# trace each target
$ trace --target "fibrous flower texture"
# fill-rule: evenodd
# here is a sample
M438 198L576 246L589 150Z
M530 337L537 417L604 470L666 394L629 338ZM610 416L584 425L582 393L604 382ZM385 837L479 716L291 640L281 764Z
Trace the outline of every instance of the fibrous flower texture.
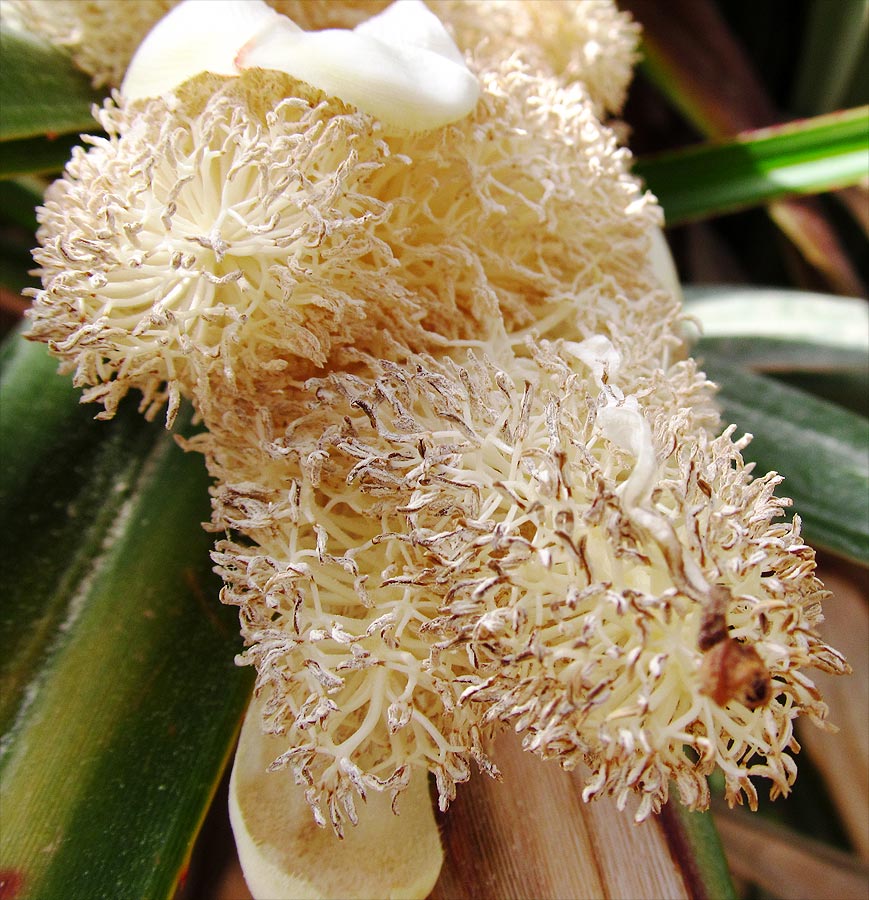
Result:
M505 722L524 734L526 748L570 767L584 761L593 772L584 795L641 793L640 819L660 807L674 778L683 801L695 808L708 804L705 776L720 766L731 802L758 800L750 776L769 777L773 793L787 793L795 775L792 719L804 712L821 722L826 710L803 667L842 672L844 661L815 635L823 589L813 574L813 553L799 540L798 523L775 523L785 504L773 496L777 476L752 480L729 431L713 440L710 386L688 361L634 383L635 394L624 394L621 358L608 340L598 337L582 342L530 343L521 355L499 354L503 367L476 353L464 362L418 358L403 366L384 363L368 379L338 375L308 385L310 412L286 410L284 426L271 415L244 422L228 417L212 432L213 466L223 484L216 493L215 525L247 537L217 546L227 601L241 606L248 662L257 665L261 685L271 696L269 726L287 734L289 749L279 764L293 764L316 802L331 806L373 776L389 781L406 761L435 770L445 805L472 755L487 769L479 738ZM259 435L258 446L231 440L240 428Z
M288 410L233 407L198 443L205 445L212 473L216 475L214 529L235 536L218 542L214 558L226 585L221 599L240 608L242 633L248 646L242 661L258 668L257 688L265 698L263 718L265 730L283 735L285 751L273 766L293 770L320 822L329 818L340 835L345 816L355 822L355 802L372 790L402 791L416 767L435 773L444 809L454 795L456 782L467 780L472 755L483 768L491 768L483 749L487 730L474 708L457 706L455 685L473 674L464 652L432 657L433 621L439 616L440 598L405 582L413 547L395 539L406 527L400 507L410 496L407 488L384 471L389 484L372 485L363 463L373 450L351 421L339 424L353 402L338 380L313 389L308 411L296 401ZM260 440L234 441L230 435L250 427ZM289 430L277 425L283 411L293 417Z
M367 791L401 791L415 768L435 773L444 807L475 763L494 773L485 747L496 728L516 727L529 750L571 767L583 760L593 771L584 795L641 793L640 818L660 808L673 778L685 803L706 806L705 775L720 766L731 800L757 800L750 776L769 777L773 793L787 792L794 776L792 721L803 712L821 723L826 711L804 668L844 671L844 661L815 634L823 591L796 521L782 525L774 475L753 480L730 430L720 434L710 386L684 353L677 295L655 260L660 210L628 172L629 156L599 117L619 104L625 79L612 75L609 94L581 76L584 66L554 54L556 29L534 25L540 16L613 38L618 59L628 66L636 34L611 4L444 4L481 89L471 115L439 128L389 135L375 117L280 72L252 69L234 77L200 74L166 95L131 102L118 95L98 114L108 135L75 156L39 211L42 290L35 292L31 336L47 342L109 417L128 390L139 390L149 416L166 406L169 425L183 396L191 400L206 430L194 440L215 479L213 520L224 601L238 606L246 645L241 661L256 667L265 728L285 741L274 768L293 770L318 818L340 832ZM541 39L502 58L484 11Z
M498 59L516 52L537 69L553 76L564 83L580 83L594 104L599 115L619 112L624 103L634 64L639 37L639 27L626 12L621 12L610 0L544 0L435 0L430 6L450 25L460 46L475 47L480 56Z
M33 336L49 342L109 415L130 387L142 391L144 408L153 416L168 399L170 422L181 396L194 394L204 372L218 366L227 381L281 371L285 377L305 377L325 368L347 368L362 351L378 357L426 350L480 337L503 318L511 331L523 328L573 337L607 330L614 316L625 339L634 334L637 355L672 347L675 300L658 289L644 261L659 212L627 173L627 155L599 122L581 87L563 87L511 59L481 73L483 95L473 115L444 129L385 140L372 119L282 74L252 70L237 78L200 75L168 98L107 105L98 116L109 137L92 139L90 151L77 150L64 177L49 188L41 214L39 262L44 286L32 310ZM577 322L576 304L588 309Z

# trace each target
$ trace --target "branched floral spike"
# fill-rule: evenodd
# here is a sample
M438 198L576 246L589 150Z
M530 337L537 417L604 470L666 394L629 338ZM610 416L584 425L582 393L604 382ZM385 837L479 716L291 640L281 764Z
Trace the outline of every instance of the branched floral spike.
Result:
M623 99L637 31L610 3L448 2L438 5L460 48L442 30L424 35L480 82L479 100L467 114L439 127L394 128L337 97L271 69L197 75L158 97L116 95L98 114L107 135L76 154L39 212L42 289L35 292L31 337L45 341L110 417L126 392L140 390L146 415L166 408L169 425L183 396L191 399L206 430L189 444L203 452L214 479L212 524L225 602L238 606L246 648L239 661L256 667L265 728L285 743L272 768L290 770L305 788L316 819L339 832L357 817L356 800L375 790L400 794L414 769L434 772L444 808L473 764L495 775L485 749L494 730L513 726L531 752L593 770L583 796L641 794L640 819L664 803L672 779L689 807L707 806L706 775L720 767L731 802L757 803L751 776L767 777L773 794L786 793L795 777L793 719L802 713L823 724L826 710L804 668L843 672L847 665L815 632L824 593L795 521L777 522L787 503L775 497L776 474L753 480L730 429L721 434L711 386L684 353L677 290L660 266L660 210L628 171L630 157L599 118ZM349 28L371 4L333 6ZM431 29L431 13L410 1L405 11ZM576 35L577 57L565 56L563 34Z

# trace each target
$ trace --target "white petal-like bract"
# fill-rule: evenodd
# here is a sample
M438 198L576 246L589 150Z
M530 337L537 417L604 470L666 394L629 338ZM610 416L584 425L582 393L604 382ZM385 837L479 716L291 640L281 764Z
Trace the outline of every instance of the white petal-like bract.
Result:
M129 100L161 96L202 72L224 75L238 75L235 59L240 48L263 29L282 22L298 30L289 19L278 14L262 0L184 0L154 26L133 56L121 86L121 92Z
M400 0L353 30L337 29L307 32L260 0L184 0L153 28L132 59L120 91L129 100L163 96L203 72L234 77L253 67L284 72L379 119L387 134L413 133L439 127L469 115L479 99L480 86L439 19L419 0Z

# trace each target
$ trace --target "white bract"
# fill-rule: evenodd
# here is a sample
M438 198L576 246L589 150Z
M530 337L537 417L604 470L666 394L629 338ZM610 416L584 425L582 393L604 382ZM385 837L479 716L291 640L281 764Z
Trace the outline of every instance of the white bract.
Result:
M249 889L255 897L318 900L333 897L382 897L427 898L437 880L444 857L424 771L415 771L394 810L389 792L368 792L365 803L359 804L357 827L347 830L339 846L330 831L319 828L310 816L303 786L296 784L290 772L271 772L269 763L283 750L280 736L263 733L261 726L262 703L254 700L246 716L234 762L229 789L229 811L239 857Z
M456 46L436 16L419 0L398 0L380 14L350 30L340 28L308 33L260 0L185 0L156 25L135 54L122 85L122 94L130 100L162 96L202 72L231 76L256 67L284 72L379 119L386 133L405 133L434 129L469 115L479 99L479 86Z
M173 9L154 26L133 56L121 86L121 93L130 100L162 96L201 72L232 76L239 75L236 58L241 47L270 27L276 27L281 20L293 24L261 0L186 0Z

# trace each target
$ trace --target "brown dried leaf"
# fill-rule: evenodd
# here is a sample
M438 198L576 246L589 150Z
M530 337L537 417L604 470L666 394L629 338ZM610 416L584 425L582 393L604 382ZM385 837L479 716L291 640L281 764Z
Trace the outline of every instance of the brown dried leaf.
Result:
M716 824L728 859L735 876L756 885L781 900L800 900L805 897L814 900L864 900L869 890L869 868L855 857L768 822L743 810L731 810L724 807L715 811Z
M824 582L834 595L824 603L825 621L819 629L825 640L832 641L845 655L854 671L849 678L839 679L818 671L812 675L830 708L830 721L840 729L837 734L810 727L800 728L800 740L824 779L850 839L862 858L869 861L869 651L869 608L864 569L830 560L824 570Z
M478 775L465 784L440 824L447 859L430 900L473 900L530 897L687 898L689 893L679 869L670 854L660 823L654 818L636 826L629 809L619 812L611 799L600 799L586 805L581 801L582 776L541 761L521 749L519 738L507 733L498 740L493 756L504 776L502 783Z

